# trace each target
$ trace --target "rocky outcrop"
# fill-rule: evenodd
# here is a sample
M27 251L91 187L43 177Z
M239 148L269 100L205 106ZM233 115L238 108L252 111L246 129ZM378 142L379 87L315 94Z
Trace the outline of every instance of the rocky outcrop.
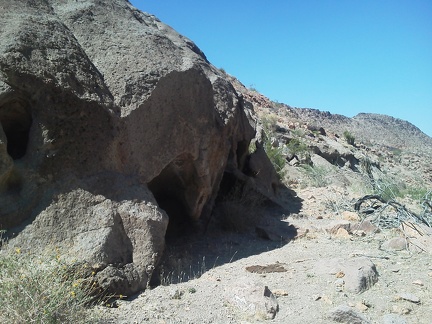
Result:
M101 286L128 294L144 288L163 251L167 226L181 228L181 224L200 220L210 214L224 174L242 174L246 167L249 142L255 136L242 99L220 71L213 67L194 43L179 34L153 16L139 11L123 0L98 1L94 0L66 1L59 0L13 1L0 0L0 227L19 233L10 244L24 248L39 248L52 243L65 252L65 257L87 262L96 272L95 278Z

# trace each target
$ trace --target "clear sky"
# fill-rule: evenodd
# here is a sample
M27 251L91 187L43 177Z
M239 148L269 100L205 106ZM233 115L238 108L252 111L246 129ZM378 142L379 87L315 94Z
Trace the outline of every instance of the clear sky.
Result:
M247 86L252 86L271 99L296 107L314 108L351 117L361 112L386 114L409 121L432 137L432 0L363 0L359 1L341 0L222 0L216 1L182 0L131 0L132 4L141 10L153 14L176 30L196 43L216 67L224 69Z

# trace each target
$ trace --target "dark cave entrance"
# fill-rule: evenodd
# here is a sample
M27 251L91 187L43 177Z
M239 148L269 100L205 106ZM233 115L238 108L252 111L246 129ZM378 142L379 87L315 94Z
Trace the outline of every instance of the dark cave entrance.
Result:
M183 237L195 231L195 225L189 214L185 198L186 185L185 182L185 176L189 174L188 170L191 163L182 159L178 159L172 162L156 177L148 183L148 186L156 200L160 208L164 210L169 217L169 221L165 237L168 244L174 241L178 238Z
M27 151L27 145L28 147L30 129L32 124L32 119L30 111L26 103L17 99L15 99L5 104L0 107L0 123L6 136L7 142L7 151L14 161L23 158Z

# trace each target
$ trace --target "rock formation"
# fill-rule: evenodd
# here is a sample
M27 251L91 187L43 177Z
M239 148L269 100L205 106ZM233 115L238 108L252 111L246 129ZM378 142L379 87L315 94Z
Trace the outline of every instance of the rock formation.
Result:
M179 34L153 16L139 11L124 0L99 1L95 0L26 0L14 1L0 0L0 227L17 233L11 244L26 249L37 249L54 243L66 257L88 263L96 272L95 278L101 287L126 294L130 294L144 288L163 251L167 227L208 217L211 212L223 175L244 176L250 142L256 132L243 99L219 70L213 67L193 42ZM275 184L262 182L264 190L272 191Z

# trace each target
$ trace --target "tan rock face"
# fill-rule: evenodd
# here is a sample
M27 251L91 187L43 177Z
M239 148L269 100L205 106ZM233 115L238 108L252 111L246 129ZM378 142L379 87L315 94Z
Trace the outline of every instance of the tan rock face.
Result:
M220 72L208 63L203 53L189 40L177 33L153 16L140 12L124 0L67 2L58 0L36 3L30 0L21 4L0 2L0 228L9 230L27 220L31 223L10 243L15 245L44 246L51 242L73 253L75 258L97 265L101 272L124 278L127 294L143 288L153 267L162 254L167 225L187 219L197 221L211 212L224 172L243 176L249 144L255 132L246 115L243 100ZM118 265L118 269L106 268L113 264ZM99 274L100 283L107 278ZM270 193L274 188L268 183Z

